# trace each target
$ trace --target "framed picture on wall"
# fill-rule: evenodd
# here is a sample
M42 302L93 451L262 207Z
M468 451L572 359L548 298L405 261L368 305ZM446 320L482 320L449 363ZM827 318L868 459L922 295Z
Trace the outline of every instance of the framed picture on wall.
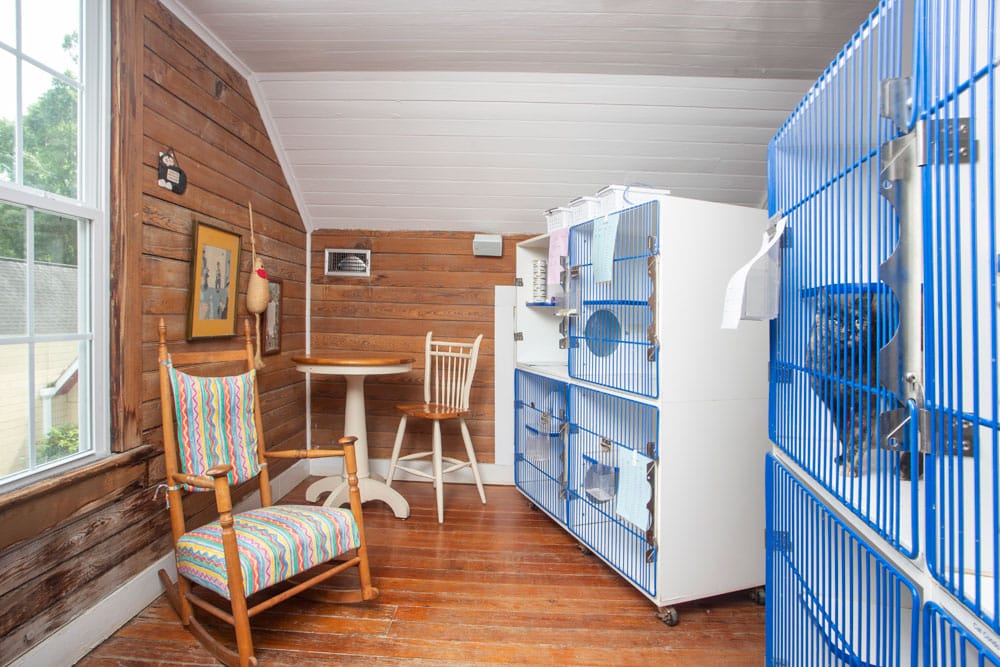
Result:
M193 237L192 271L187 332L187 339L235 336L236 309L241 247L241 235L200 222L195 222Z
M262 355L271 355L280 353L281 349L282 319L283 312L282 305L282 295L283 285L281 279L269 277L268 282L269 297L267 307L262 316Z

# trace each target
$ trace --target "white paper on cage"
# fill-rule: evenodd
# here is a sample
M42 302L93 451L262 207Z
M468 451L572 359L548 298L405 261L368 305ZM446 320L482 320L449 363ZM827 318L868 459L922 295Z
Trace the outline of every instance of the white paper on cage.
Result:
M753 320L768 320L777 317L780 289L780 246L778 245L786 227L786 218L776 216L763 234L761 246L753 258L734 273L727 285L725 296L721 329L737 329L740 319Z
M613 275L613 265L616 239L619 220L618 213L594 220L592 256L594 279L594 283L611 283Z
M569 227L563 227L553 230L549 235L548 272L548 285L557 286L561 284L560 276L562 269L560 258L563 256L568 256L568 245Z
M633 450L629 452L621 452L619 456L619 469L618 490L616 496L616 513L621 517L642 530L648 529L650 521L649 503L651 499L652 491L647 475L647 470L653 460Z

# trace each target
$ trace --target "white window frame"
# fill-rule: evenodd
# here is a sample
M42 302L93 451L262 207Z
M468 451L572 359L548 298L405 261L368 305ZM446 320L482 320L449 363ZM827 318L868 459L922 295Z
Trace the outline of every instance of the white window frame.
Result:
M22 185L23 171L19 162L15 170L17 183L0 182L0 201L20 206L39 212L46 212L89 221L86 246L77 249L81 297L79 318L90 327L84 329L80 339L90 339L91 350L89 368L80 363L80 401L88 400L89 406L81 420L81 445L86 440L91 447L86 451L9 476L0 483L1 494L65 472L108 456L111 450L110 426L110 118L111 53L109 0L80 0L81 24L80 44L81 82L78 99L78 151L77 198L73 199ZM46 337L31 335L7 338L10 343L42 342ZM20 86L18 92L18 125L21 121ZM29 364L28 373L34 373L33 367Z

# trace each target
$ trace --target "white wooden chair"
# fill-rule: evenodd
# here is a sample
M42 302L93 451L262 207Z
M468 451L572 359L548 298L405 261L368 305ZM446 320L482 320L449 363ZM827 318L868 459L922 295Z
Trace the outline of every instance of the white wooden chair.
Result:
M396 408L402 415L397 431L387 476L387 484L391 486L396 470L402 470L416 476L433 480L435 487L439 524L444 521L443 490L444 475L470 466L482 502L486 504L486 497L478 468L470 433L464 417L469 408L469 397L477 362L478 354L483 335L481 334L471 343L434 340L432 332L428 332L425 340L424 403L397 404ZM432 422L432 449L399 456L409 418L427 419ZM457 419L468 457L466 461L442 455L441 421ZM432 458L430 471L402 463L428 457Z

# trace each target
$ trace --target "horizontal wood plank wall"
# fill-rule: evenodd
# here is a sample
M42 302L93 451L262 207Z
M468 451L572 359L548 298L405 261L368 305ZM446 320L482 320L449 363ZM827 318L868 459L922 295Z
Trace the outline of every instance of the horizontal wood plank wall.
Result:
M253 201L257 250L270 274L284 280L282 354L265 357L266 365L260 374L266 435L270 448L304 447L304 382L288 358L305 347L305 229L246 80L155 0L114 0L117 47L116 83L125 98L116 107L132 105L132 126L116 130L120 144L113 167L123 183L140 183L133 197L123 187L115 201L114 224L136 224L141 240L116 242L116 298L121 316L136 313L141 321L122 328L135 334L114 346L112 370L115 392L136 391L137 427L145 444L84 470L0 498L4 527L0 534L0 664L7 664L169 551L169 527L162 500L153 502L153 487L164 479L156 359L156 321L163 316L174 348L232 345L236 340L184 342L188 304L193 223L199 220L241 234L243 255L238 283L240 330L251 263L247 201ZM158 151L172 147L188 179L187 192L178 196L156 185ZM215 516L210 497L185 506L200 523ZM133 348L142 368L124 363ZM238 489L237 498L251 489Z
M319 230L312 234L312 353L319 356L324 351L404 352L417 358L413 371L404 375L371 376L365 380L369 453L370 458L389 459L399 419L395 403L422 400L424 340L428 330L441 337L471 340L478 334L485 334L470 400L471 416L467 418L479 462L494 462L494 285L513 285L515 245L523 236L503 237L503 257L477 257L472 254L473 234L453 232L400 232L343 230ZM329 443L341 434L346 383L342 378L314 376L313 383L312 421L314 443ZM324 276L324 249L371 249L371 277ZM419 419L408 427L404 449L429 448L430 426ZM456 424L444 424L444 453L465 456Z

